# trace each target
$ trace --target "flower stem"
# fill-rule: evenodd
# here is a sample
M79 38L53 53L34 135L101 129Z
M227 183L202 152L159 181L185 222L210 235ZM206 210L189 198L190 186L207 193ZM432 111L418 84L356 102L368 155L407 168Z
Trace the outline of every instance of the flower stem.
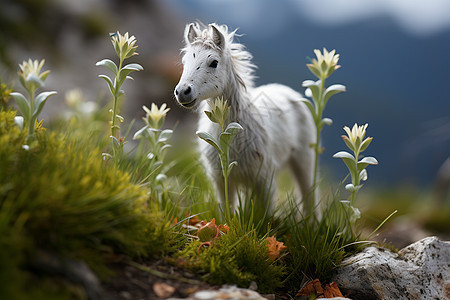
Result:
M34 92L29 91L30 99L30 109L28 117L28 132L27 143L29 143L31 138L34 134L35 126L35 122L32 121L32 117L34 109Z
M116 134L117 129L116 124L116 119L119 96L118 98L120 87L118 84L118 80L119 74L120 73L123 62L123 61L120 57L119 64L118 73L116 74L115 83L115 92L113 96L113 106L112 115L111 132L112 136L117 138L118 140L119 138Z
M354 175L352 173L352 183L355 189L351 194L351 199L350 203L353 207L353 205L355 201L357 192L356 188L360 185L360 180L358 172L356 171ZM355 159L355 170L358 170L358 168L359 152L357 149L354 153Z
M322 119L323 111L324 107L323 106L323 100L325 81L325 77L324 77L320 79L320 84L319 95L317 100L315 104L316 104L316 111L317 119L315 120L316 124L316 138L314 150L315 150L314 174L313 181L313 188L316 189L317 187L318 168L318 164L320 152L320 144L319 146L320 140L321 130L320 123ZM313 203L310 205L314 205L314 203L319 199L314 199L315 201L310 202Z
M225 213L226 221L229 222L230 220L230 211L228 189L228 177L225 173L227 173L227 171L225 171L226 166L223 166L224 170L224 187L225 186L224 190L225 202L226 207L225 208Z

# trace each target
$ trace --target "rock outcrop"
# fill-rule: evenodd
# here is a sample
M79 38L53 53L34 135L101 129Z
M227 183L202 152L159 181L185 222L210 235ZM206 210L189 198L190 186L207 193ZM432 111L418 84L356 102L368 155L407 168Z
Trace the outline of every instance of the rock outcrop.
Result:
M393 253L385 249L373 247L368 247L362 252L350 257L342 262L342 267L337 269L337 274L332 278L338 285L344 295L355 300L362 299L366 300L377 299L450 299L450 242L444 242L435 237L428 237L410 245L404 248L397 253Z

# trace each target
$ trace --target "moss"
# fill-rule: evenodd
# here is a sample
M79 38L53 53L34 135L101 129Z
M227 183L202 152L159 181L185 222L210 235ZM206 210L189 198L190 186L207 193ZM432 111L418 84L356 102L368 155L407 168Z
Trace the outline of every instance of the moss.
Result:
M58 255L86 261L97 271L105 269L102 263L104 254L114 251L134 256L150 256L159 254L166 249L167 237L170 233L169 226L160 212L150 210L146 189L130 182L130 175L103 161L100 150L91 144L88 139L76 139L61 134L39 131L34 141L25 146L26 136L14 123L15 111L0 112L0 234L2 235L0 251L0 278L14 271L22 278L22 282L26 281L25 270L20 274L20 267L25 265L36 249L42 249ZM6 281L2 280L0 284L2 291Z
M204 280L212 284L235 284L244 288L248 288L251 282L255 281L258 287L258 291L262 293L272 293L282 285L282 278L285 274L285 266L279 261L272 261L269 257L265 239L258 237L254 230L249 232L242 231L236 219L230 227L230 231L214 241L210 247L197 251L201 244L199 241L194 241L187 245L185 249L178 254L185 266L203 275Z

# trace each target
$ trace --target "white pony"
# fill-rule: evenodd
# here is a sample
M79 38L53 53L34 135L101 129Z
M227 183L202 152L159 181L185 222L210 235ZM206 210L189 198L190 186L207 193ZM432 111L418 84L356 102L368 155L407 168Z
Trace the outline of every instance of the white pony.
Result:
M256 187L256 191L265 204L271 209L272 203L265 203L266 199L272 199L276 190L275 184L272 180L283 167L289 166L305 198L305 207L311 207L314 171L314 150L309 146L315 142L316 128L311 115L304 103L301 102L302 96L287 86L274 84L255 87L253 73L255 66L251 61L252 56L243 45L233 41L236 31L229 32L227 26L214 24L207 26L196 23L192 23L186 26L184 35L186 47L182 51L183 74L174 92L178 103L185 108L198 110L200 117L197 130L208 132L217 137L220 133L219 125L211 122L203 112L208 109L208 99L223 97L230 107L229 120L241 124L244 130L237 135L230 147L230 161L237 160L238 166L233 169L230 180L229 195L233 195L238 183ZM219 196L223 197L224 187L219 158L214 148L202 140L199 146L203 164L215 183L218 190Z

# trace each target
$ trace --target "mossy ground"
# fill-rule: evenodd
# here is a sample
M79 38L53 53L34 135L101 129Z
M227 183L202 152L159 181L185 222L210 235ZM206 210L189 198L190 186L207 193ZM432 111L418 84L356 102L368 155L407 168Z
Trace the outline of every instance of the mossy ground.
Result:
M48 131L41 129L32 140L27 140L27 135L14 124L15 111L2 111L0 115L0 226L1 241L0 258L1 263L0 278L2 295L13 295L15 299L20 298L20 293L33 293L33 285L38 291L40 284L29 283L30 274L28 268L37 251L44 250L58 256L87 262L92 269L99 272L105 270L104 261L107 253L118 252L134 257L143 256L150 257L159 255L165 251L170 240L169 220L165 221L161 211L150 209L148 191L130 181L130 174L102 161L100 149L90 143L88 139L80 139L61 133Z
M107 269L108 258L121 253L133 259L165 258L196 272L204 280L212 284L232 283L246 288L252 281L257 283L260 291L266 293L272 292L284 286L289 274L303 267L292 251L284 251L278 259L270 258L266 238L278 230L285 233L277 237L293 249L299 241L291 236L298 233L291 230L286 222L283 226L271 216L262 217L254 208L252 200L245 203L227 223L230 228L229 232L214 240L209 248L198 251L200 242L182 226L184 222L175 224L174 220L198 214L200 219L221 218L210 186L196 160L196 155L182 156L175 161L171 161L172 167L165 182L138 184L139 180L131 175L137 163L138 155L130 156L128 162L118 166L111 162L102 160L101 147L105 143L93 134L79 131L74 121L65 132L60 125L48 130L40 128L32 139L14 123L15 111L9 110L0 112L0 227L2 246L0 250L2 295L28 296L41 293L55 293L56 297L74 294L60 285L54 292L54 286L29 282L40 270L30 271L30 266L39 250L56 256L85 262L105 281L111 273ZM12 277L15 285L6 284ZM331 259L338 263L340 257ZM309 275L314 277L314 267ZM288 267L287 261L295 268Z

